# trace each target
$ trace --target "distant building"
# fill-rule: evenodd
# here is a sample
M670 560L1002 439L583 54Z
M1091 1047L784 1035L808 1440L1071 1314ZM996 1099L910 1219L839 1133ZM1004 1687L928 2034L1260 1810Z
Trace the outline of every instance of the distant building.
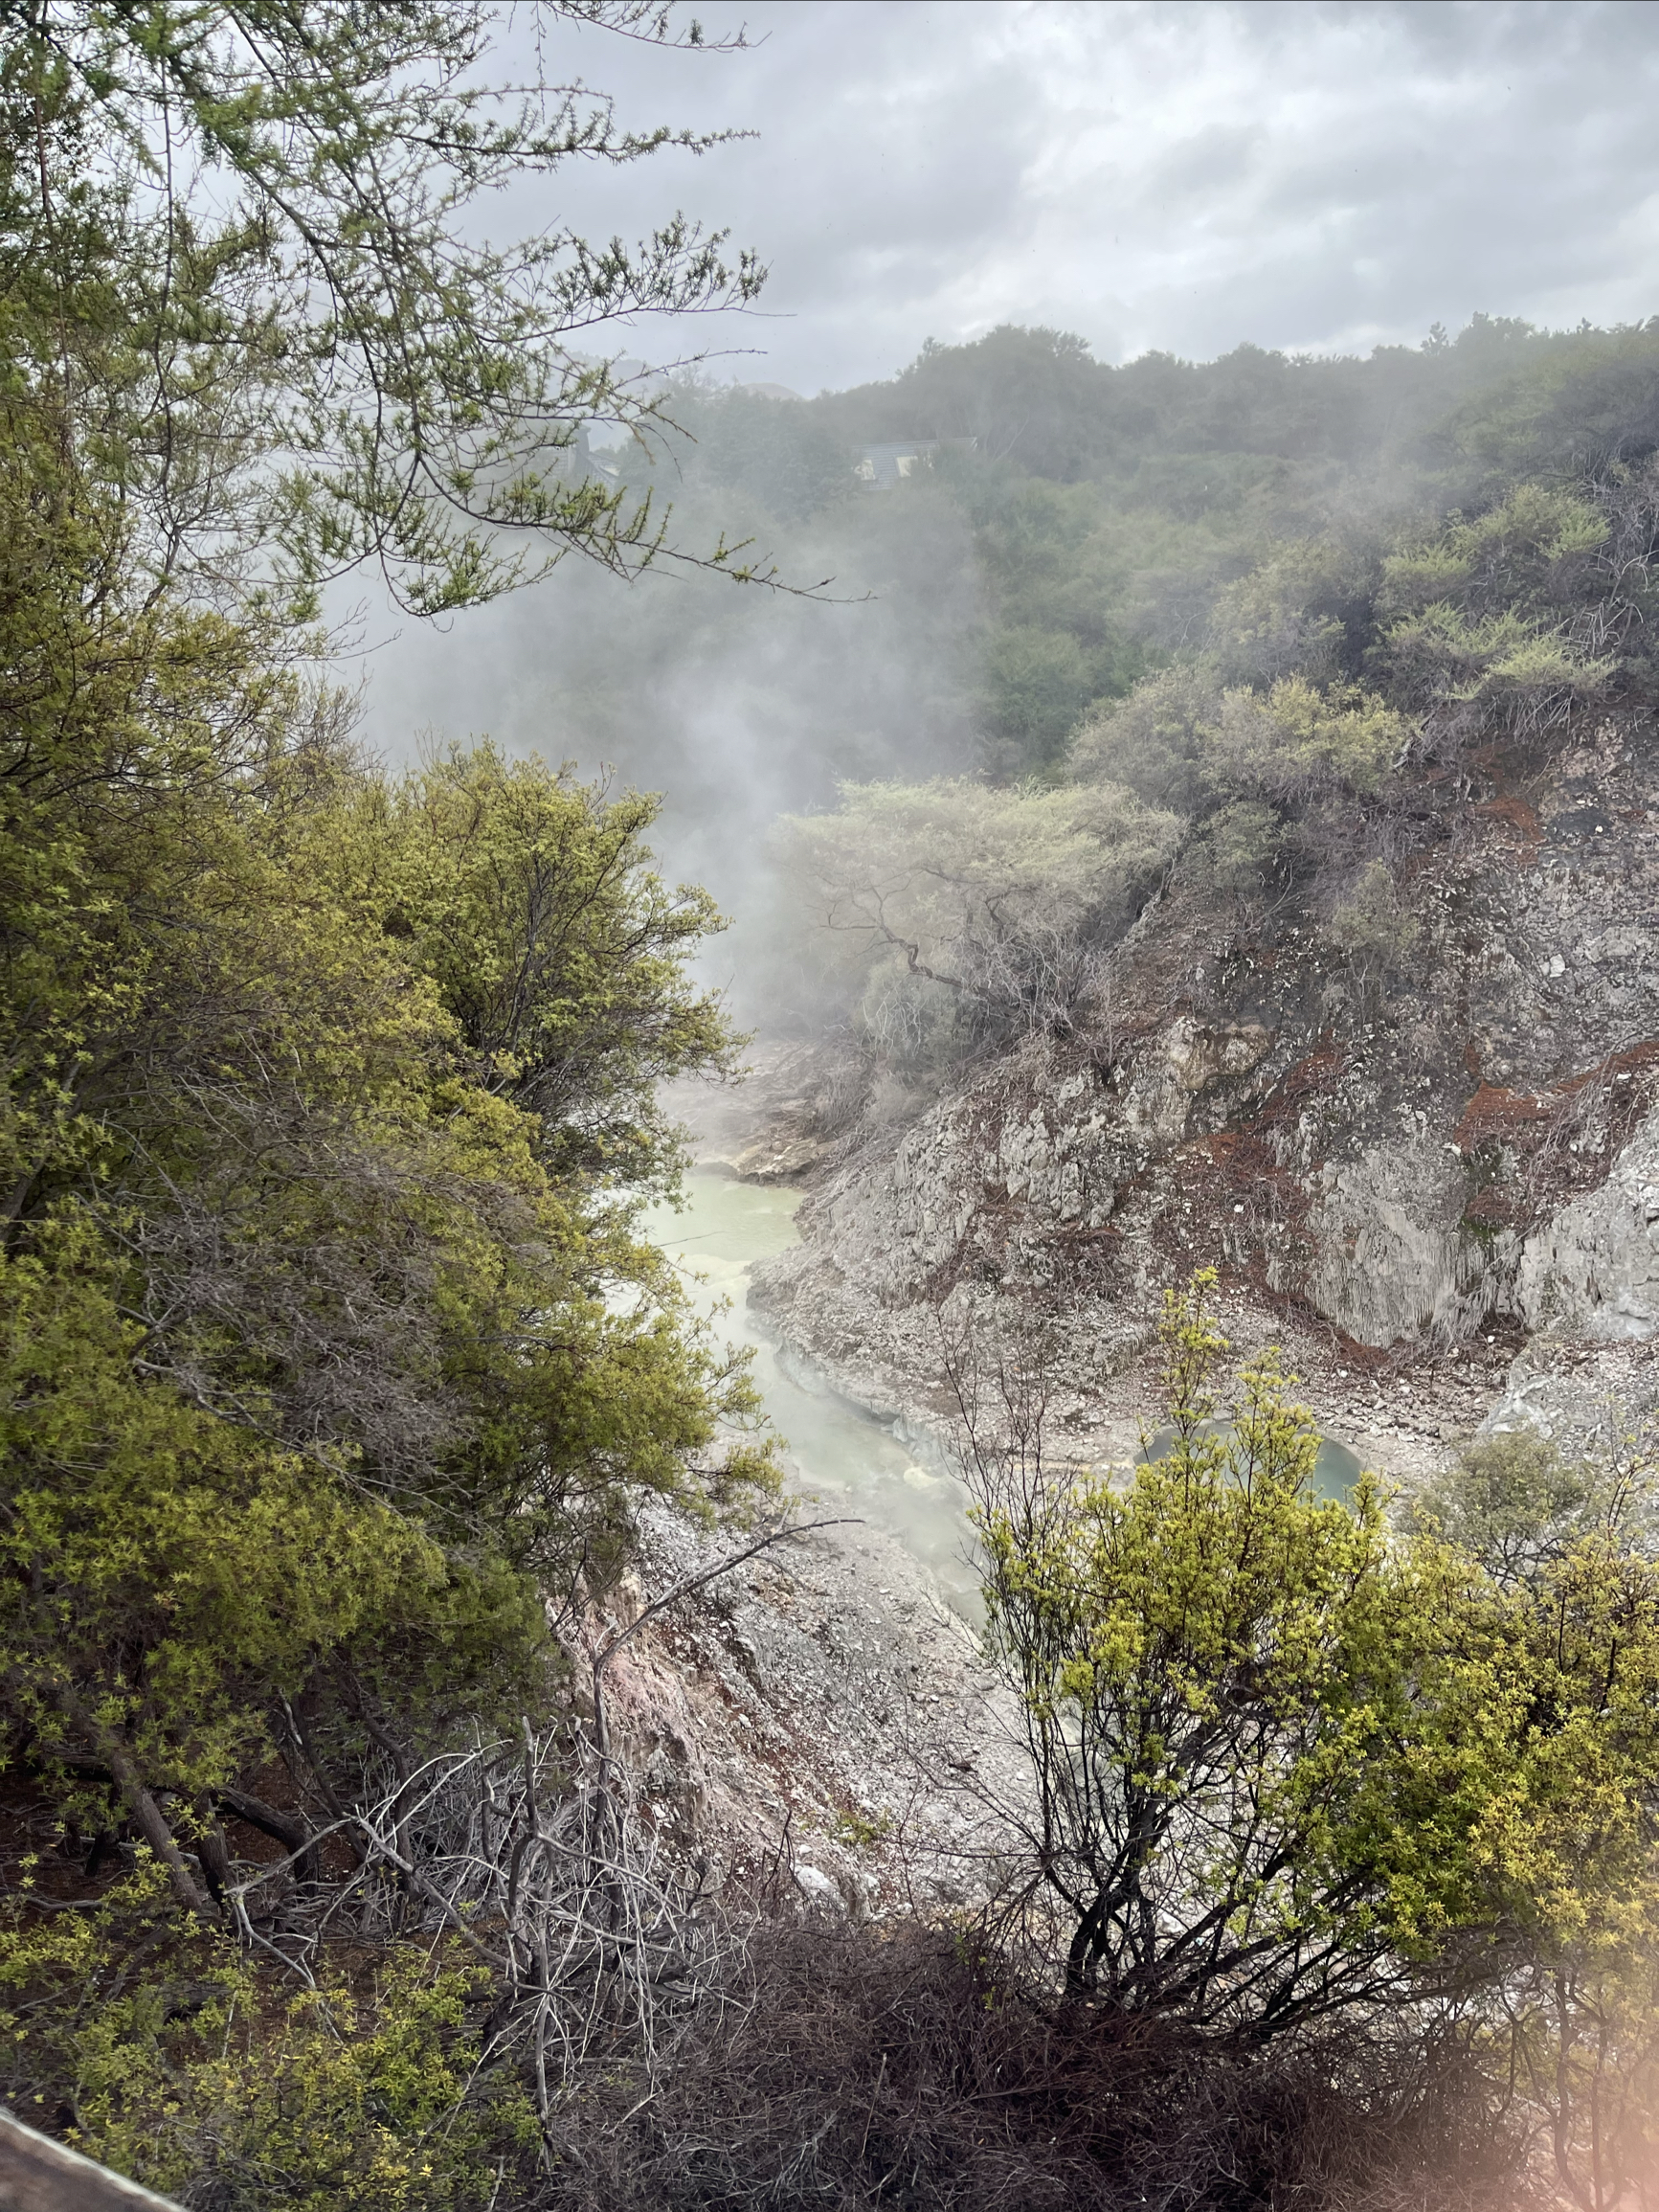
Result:
M878 489L892 488L930 461L932 455L948 446L973 450L978 441L973 438L932 439L869 443L855 450L854 471L859 480Z

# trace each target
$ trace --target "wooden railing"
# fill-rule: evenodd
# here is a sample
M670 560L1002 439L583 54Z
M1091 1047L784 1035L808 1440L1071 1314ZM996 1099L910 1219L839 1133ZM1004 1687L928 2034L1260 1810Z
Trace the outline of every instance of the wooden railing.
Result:
M56 2142L0 2110L0 2212L179 2212L177 2205Z

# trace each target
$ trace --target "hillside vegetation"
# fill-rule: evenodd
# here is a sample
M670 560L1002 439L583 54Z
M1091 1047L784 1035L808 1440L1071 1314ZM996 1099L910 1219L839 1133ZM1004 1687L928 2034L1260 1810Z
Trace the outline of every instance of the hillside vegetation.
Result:
M979 807L975 869L1009 888L994 919L930 920L922 935L957 932L968 962L984 961L988 927L1008 961L1054 961L1051 887L1071 869L1051 790L1070 784L1179 823L1119 845L1124 879L1070 914L1062 966L1077 993L1171 864L1235 915L1305 890L1360 978L1379 973L1410 940L1389 886L1431 831L1424 814L1446 777L1474 800L1482 748L1563 746L1574 716L1641 705L1650 694L1659 333L1648 328L1558 336L1479 317L1458 337L1355 361L1289 360L1246 350L1201 368L1155 357L1112 371L1055 333L1003 330L971 347L931 350L892 384L800 404L736 394L692 397L684 413L700 444L686 467L693 498L711 484L753 499L782 537L794 458L820 454L816 508L847 550L879 541L895 598L913 619L912 658L949 657L961 683L951 742L888 735L877 779L864 768L782 835L781 865L809 893L792 971L774 946L760 959L814 1024L840 1008L881 1052L918 1067L1013 1032L1026 1016L1012 985L993 1021L978 984L932 978L899 908L955 897L964 806ZM948 513L974 566L975 609L945 643L931 639L920 576ZM870 491L829 464L835 437L949 438L893 490ZM1054 1012L1052 984L1033 985L1032 1006ZM908 785L908 760L933 772Z
M673 564L726 595L649 603L631 670L600 629L563 711L642 712L654 663L756 632L908 646L910 680L869 727L796 751L778 841L798 902L768 970L901 1124L1038 1059L1094 1099L1128 1095L1124 966L1180 913L1259 952L1302 930L1319 946L1322 1035L1374 1032L1426 957L1415 858L1451 846L1516 761L1551 763L1599 716L1651 717L1659 330L1548 334L1491 321L1364 361L1093 362L1076 339L1019 330L925 353L890 384L806 402L628 384L572 349L594 319L751 299L762 272L678 217L635 255L553 235L510 254L465 242L474 196L523 172L649 153L584 98L484 100L488 12L457 5L110 9L18 9L0 74L0 2096L33 2123L201 2212L449 2212L643 2206L1188 2207L1650 2203L1659 2009L1659 1580L1651 1472L1638 1440L1585 1454L1513 1435L1468 1446L1406 1511L1367 1476L1343 1503L1314 1494L1315 1429L1271 1356L1229 1385L1213 1271L1153 1249L1169 1452L1111 1476L1058 1450L1056 1314L1091 1327L1098 1281L942 1259L918 1296L981 1540L986 1660L1023 1744L1023 1786L950 1906L891 1886L867 1926L831 1922L793 1878L788 1826L756 1877L639 1789L618 1716L625 1661L722 1574L787 1536L779 1457L744 1364L700 1322L640 1220L684 1164L661 1085L735 1073L746 1043L694 964L723 917L653 859L657 801L475 738L393 773L361 747L314 621L329 583L367 559L416 614L479 605L574 554L604 583ZM719 1534L716 1564L649 1596L634 1582L649 1516ZM975 1136L939 1219L1015 1211ZM852 463L868 440L942 440L895 490L863 489ZM656 6L574 0L547 18L661 39ZM621 481L581 463L594 425L637 434ZM807 591L829 546L886 598ZM893 1130L863 1124L839 1164L892 1163ZM846 1811L842 1842L873 1853L895 1820Z

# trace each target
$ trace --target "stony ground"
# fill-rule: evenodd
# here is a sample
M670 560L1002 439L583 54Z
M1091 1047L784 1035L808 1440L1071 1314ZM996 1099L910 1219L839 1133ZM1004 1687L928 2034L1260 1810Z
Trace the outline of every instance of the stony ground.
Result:
M788 1538L649 1622L610 1666L612 1722L650 1816L680 1851L707 1853L721 1877L745 1886L782 1877L804 1902L863 1920L900 1901L960 1906L982 1894L1025 1792L1013 1706L982 1664L975 1631L949 1608L929 1574L886 1531L847 1523ZM745 1546L741 1534L713 1538L663 1514L650 1522L639 1572L626 1580L590 1634L628 1625L642 1606ZM814 1520L816 1508L796 1502L800 1522Z

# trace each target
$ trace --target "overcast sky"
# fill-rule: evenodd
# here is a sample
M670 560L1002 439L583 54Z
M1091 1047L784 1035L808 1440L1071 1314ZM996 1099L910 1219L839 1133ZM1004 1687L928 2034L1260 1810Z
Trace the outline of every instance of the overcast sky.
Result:
M1077 330L1109 361L1158 347L1201 359L1246 340L1283 350L1366 350L1379 341L1417 342L1437 320L1455 329L1476 309L1558 325L1643 318L1659 310L1659 10L1650 0L1337 4L1168 0L706 0L695 10L711 37L746 24L755 46L743 54L666 55L593 32L560 34L555 63L617 94L623 120L754 128L758 138L698 157L671 151L625 171L569 173L547 215L632 236L676 206L730 228L772 266L764 315L681 334L643 326L616 343L655 360L695 342L758 350L719 373L814 391L892 374L927 339L968 340L1007 320Z

